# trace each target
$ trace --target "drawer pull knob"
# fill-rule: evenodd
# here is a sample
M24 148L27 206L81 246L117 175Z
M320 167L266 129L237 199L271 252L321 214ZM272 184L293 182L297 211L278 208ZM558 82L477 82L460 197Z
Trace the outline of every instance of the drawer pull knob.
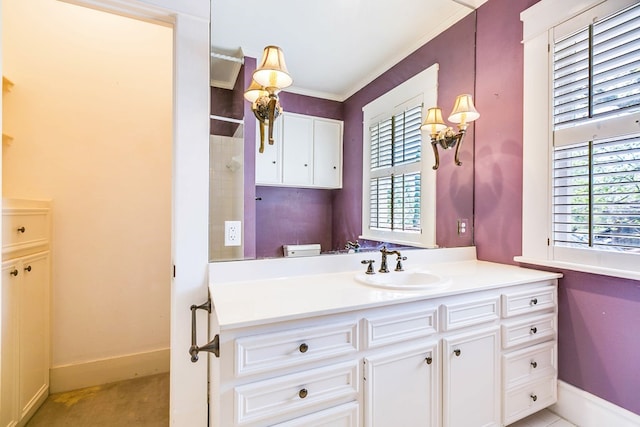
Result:
M32 270L32 269L31 265L29 265L23 269L26 270L24 271L31 272Z
M426 357L425 361L427 362L425 363L429 365L432 364L432 357Z
M306 353L308 350L308 345L305 343L304 343L300 345L299 348L300 353Z
M529 364L531 364L531 367L535 369L536 367L537 369L537 362L535 361L533 361Z
M20 233L25 233L26 229L23 225L22 227L17 228L17 231Z
M536 334L537 332L537 327L531 327L530 331L532 335L533 334Z
M12 270L10 273L10 275L15 276L19 275L18 274L18 270L16 269Z
M533 394L530 395L532 396L530 396L534 403L535 402L536 402L538 398L537 395Z
M532 300L531 298L530 305L537 305L538 301L537 298L533 298Z
M461 350L459 349L455 349L454 352L455 356L459 357L461 354Z
M307 397L308 393L307 389L304 389L304 388L300 390L298 394L301 399L303 399Z

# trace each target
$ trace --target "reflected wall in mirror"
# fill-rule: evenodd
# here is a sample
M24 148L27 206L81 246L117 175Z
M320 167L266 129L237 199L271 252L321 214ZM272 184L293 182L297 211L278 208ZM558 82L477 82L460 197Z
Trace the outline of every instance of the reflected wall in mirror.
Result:
M291 55L295 52L293 39L269 40L270 32L259 22L241 22L245 31L255 31L263 37L262 45L277 44L283 48L294 85L278 95L285 112L343 121L342 187L337 189L302 188L273 185L256 185L256 156L263 155L257 153L256 120L248 103L243 100L243 91L251 82L252 73L256 66L256 58L243 53L245 46L220 46L217 41L216 23L232 17L216 15L218 0L212 0L212 55L210 193L210 260L215 261L277 257L283 257L283 245L320 243L323 253L344 251L347 241L356 241L362 232L362 206L363 106L434 64L439 63L437 105L447 112L451 111L455 97L461 93L474 93L475 73L475 12L468 13L448 28L422 45L368 83L357 88L343 101L304 94L304 88L296 87L296 79L304 70L295 68ZM471 125L460 152L461 167L454 165L452 150L443 151L437 175L436 206L436 242L440 248L473 245L474 129ZM241 246L228 246L228 221L241 221ZM316 55L313 47L322 44L322 34L317 34L317 43L306 46L309 57ZM466 233L459 234L458 219L467 220ZM422 152L427 163L433 163L433 153L428 149ZM381 242L360 241L363 247L376 248ZM225 83L218 82L225 73L230 75ZM356 38L357 34L344 33L343 37ZM227 58L241 58L242 63ZM278 24L286 26L286 19ZM275 148L267 145L265 151Z

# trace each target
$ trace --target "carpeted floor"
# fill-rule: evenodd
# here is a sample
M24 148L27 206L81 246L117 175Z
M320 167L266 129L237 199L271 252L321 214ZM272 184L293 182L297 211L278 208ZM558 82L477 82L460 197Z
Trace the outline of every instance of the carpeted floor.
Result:
M27 424L27 427L106 427L131 426L142 427L169 426L169 374L166 373L60 393L50 395L45 402Z

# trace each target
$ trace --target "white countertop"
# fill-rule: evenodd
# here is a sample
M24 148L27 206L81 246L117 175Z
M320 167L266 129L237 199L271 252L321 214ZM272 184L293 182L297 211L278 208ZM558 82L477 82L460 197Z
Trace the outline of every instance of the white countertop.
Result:
M221 330L303 318L381 306L397 303L415 301L558 278L559 274L475 260L475 249L462 248L454 250L443 249L406 251L409 259L404 262L405 270L425 269L448 280L447 286L423 290L388 290L367 285L355 280L356 275L363 273L366 266L360 266L361 259L375 259L378 264L380 255L376 253L347 254L322 256L311 259L288 259L245 261L210 264L210 294L219 326ZM395 257L389 257L390 270L395 266ZM442 251L450 251L449 256L443 256ZM389 275L404 273L391 271Z

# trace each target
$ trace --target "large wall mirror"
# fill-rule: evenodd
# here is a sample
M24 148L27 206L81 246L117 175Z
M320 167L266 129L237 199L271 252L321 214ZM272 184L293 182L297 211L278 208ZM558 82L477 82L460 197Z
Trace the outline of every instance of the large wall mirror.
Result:
M438 68L436 103L442 108L445 122L458 94L475 92L475 10L484 0L433 0L426 5L422 0L403 0L392 5L387 1L349 2L334 0L314 3L278 0L266 3L255 0L236 2L212 0L211 38L210 206L209 257L212 262L285 256L283 246L319 244L323 254L345 251L347 243L359 240L361 250L376 249L383 241L362 239L363 146L363 107L434 65ZM436 173L435 200L435 240L438 248L473 245L474 123L468 129L460 151L461 167L454 164L454 150L440 150L440 166ZM332 167L339 168L339 182L319 185L284 182L281 175L274 175L276 183L263 176L264 165L285 162L300 155L289 149L282 154L282 134L291 135L299 128L322 126L330 133L339 128L341 144L339 160ZM277 95L285 113L274 122L275 144L259 154L260 131L250 105L242 95L252 80L252 74L267 44L281 47L294 84ZM428 133L421 152L422 161L434 164Z

